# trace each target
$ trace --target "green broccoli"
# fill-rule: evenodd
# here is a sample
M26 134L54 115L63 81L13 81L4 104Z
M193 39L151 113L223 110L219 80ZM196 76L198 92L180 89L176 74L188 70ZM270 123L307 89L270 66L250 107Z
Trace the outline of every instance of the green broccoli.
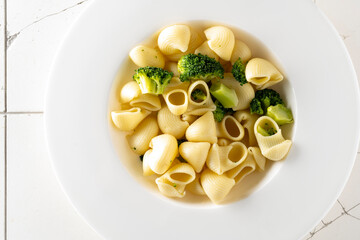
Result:
M257 128L257 132L264 136L269 136L273 135L278 132L277 131L274 127L272 123L264 122L266 123L262 126L258 125Z
M217 99L214 103L216 107L216 108L213 112L214 118L217 122L221 122L224 117L227 113L232 114L235 112L230 108L225 108Z
M178 62L178 70L180 74L180 79L182 82L192 80L201 79L207 81L218 78L224 78L224 69L220 63L213 58L208 57L207 55L203 55L199 53L200 54L189 54L182 56Z
M250 111L253 115L255 113L261 115L265 114L269 106L274 106L278 104L282 104L283 102L281 98L280 99L280 94L275 91L271 89L262 89L264 90L260 90L256 91L255 96L250 103Z
M241 58L239 58L234 64L232 67L232 74L237 81L242 85L248 82L245 76L245 66L246 66L241 60Z
M257 129L258 133L259 133L264 136L270 136L275 134L276 133L277 133L276 129L272 128L263 128L260 126L258 126Z
M293 116L291 110L283 105L284 104L278 104L274 106L270 106L267 108L267 112L266 115L272 118L277 124L282 125L293 122Z
M207 97L205 93L201 90L199 89L195 89L191 94L191 96L192 100L196 102L200 102L204 101Z
M133 79L139 84L141 91L143 94L148 93L157 95L162 94L165 88L170 81L173 75L173 73L165 70L161 68L153 67L145 67L135 70L135 74L133 75Z
M215 97L224 107L225 108L231 108L237 106L238 102L238 99L235 90L227 87L224 84L220 83L213 83L210 89L210 92L214 98Z

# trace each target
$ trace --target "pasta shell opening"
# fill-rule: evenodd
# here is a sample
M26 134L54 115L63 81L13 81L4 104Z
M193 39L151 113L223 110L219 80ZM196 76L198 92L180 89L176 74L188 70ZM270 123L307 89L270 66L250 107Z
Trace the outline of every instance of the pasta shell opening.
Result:
M176 106L182 105L186 103L186 93L185 93L182 91L175 91L169 94L168 95L168 101L172 104Z
M209 89L207 85L204 81L196 81L190 85L188 92L189 100L191 104L199 106L205 105L208 100L210 96ZM205 94L205 99L203 100L195 99L193 96L193 92L195 91L200 91Z
M239 136L240 134L240 130L237 123L236 123L234 119L230 118L227 118L225 121L225 127L230 136L231 136L235 138Z
M188 182L194 177L186 173L172 173L171 175L170 173L170 178L176 181L184 182Z
M244 154L245 155L247 151L246 147L242 144L232 144L232 147L228 154L228 159L233 162L236 163L244 158Z

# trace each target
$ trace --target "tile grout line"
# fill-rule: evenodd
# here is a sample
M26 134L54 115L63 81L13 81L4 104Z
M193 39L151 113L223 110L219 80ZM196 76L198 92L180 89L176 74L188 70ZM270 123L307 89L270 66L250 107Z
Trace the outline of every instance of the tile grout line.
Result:
M28 112L0 112L0 115L5 115L3 116L8 115L15 115L30 114L41 114L45 113L41 111L38 112L34 111L30 111Z
M5 166L4 171L4 240L7 240L7 117L5 114L4 119L4 168Z

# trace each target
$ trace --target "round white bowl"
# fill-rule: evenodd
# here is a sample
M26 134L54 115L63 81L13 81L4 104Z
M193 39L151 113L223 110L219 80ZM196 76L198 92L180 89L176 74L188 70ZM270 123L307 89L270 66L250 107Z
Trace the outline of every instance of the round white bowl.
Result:
M92 3L75 24L67 36L56 58L48 88L46 100L45 118L47 138L54 169L66 193L75 207L94 229L107 239L163 239L167 238L216 239L225 237L229 239L297 239L306 234L325 214L336 200L345 184L353 165L359 139L359 92L356 77L349 56L338 34L310 0L236 1L196 1L184 0L178 3L163 0L155 1L133 1L121 2L116 0L98 1ZM280 63L296 99L296 133L293 146L287 160L283 162L281 168L266 185L246 198L220 206L210 205L205 208L189 204L177 204L173 201L165 201L138 183L119 158L113 146L108 125L108 101L114 79L121 64L127 59L129 50L161 27L174 23L193 20L206 20L227 24L243 30L263 42ZM126 152L128 147L126 143L118 145L117 152Z

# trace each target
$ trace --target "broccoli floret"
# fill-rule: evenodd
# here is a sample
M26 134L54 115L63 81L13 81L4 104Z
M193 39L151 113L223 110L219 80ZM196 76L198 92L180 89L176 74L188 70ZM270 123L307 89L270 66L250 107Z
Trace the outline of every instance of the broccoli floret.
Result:
M242 85L248 82L245 76L245 64L241 61L240 57L234 64L232 67L232 74L237 81Z
M200 102L204 101L207 97L205 93L201 90L199 89L195 89L191 94L191 96L192 100L196 102Z
M272 118L277 124L282 125L293 122L293 116L291 110L283 105L284 104L278 104L274 106L270 106L267 108L267 112L266 115Z
M133 75L133 79L139 84L141 91L143 94L148 93L157 95L162 94L165 88L170 81L173 75L173 73L165 70L161 68L153 67L145 67L135 70L135 74Z
M214 98L215 97L224 107L225 108L231 108L235 107L238 103L238 99L236 93L234 89L231 89L225 86L224 84L220 83L215 83L211 85L210 92Z
M275 134L276 133L277 133L276 129L272 128L266 128L266 129L259 126L257 128L258 133L259 133L264 136L270 136Z
M255 114L262 115L264 114L264 112L262 108L260 100L259 100L255 98L250 102L250 110L252 114L257 113Z
M230 108L225 108L217 99L214 103L216 107L216 108L213 112L214 118L217 122L221 122L224 117L227 113L232 114L235 112Z
M178 62L178 70L180 74L180 80L183 82L197 79L201 79L207 81L218 78L224 78L224 69L220 63L213 58L208 57L207 55L203 55L199 53L200 54L189 54L182 56Z
M255 96L250 103L250 111L253 115L255 113L261 115L265 114L269 106L274 106L278 104L282 104L283 102L281 98L280 97L279 93L271 89L262 89L264 90L259 90L255 92Z

